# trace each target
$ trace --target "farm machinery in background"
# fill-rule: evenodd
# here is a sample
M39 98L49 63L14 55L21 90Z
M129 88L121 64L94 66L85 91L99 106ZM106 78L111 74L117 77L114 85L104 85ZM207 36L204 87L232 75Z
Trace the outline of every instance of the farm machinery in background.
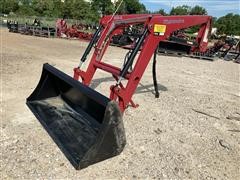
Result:
M169 36L169 37L159 43L158 50L158 54L172 56L188 56L195 57L208 58L212 58L213 55L215 50L214 48L209 49L208 47L207 49L209 32L211 29L211 22L209 21L209 25L206 27L204 26L199 28L199 31L197 37L190 37L183 31L186 29L182 29L172 32ZM139 28L141 26L131 26L133 27L122 30L122 32L118 32L119 34L114 35L112 39L112 44L118 46L125 48L130 49L134 47L134 40L140 36L141 36ZM209 29L202 29L204 28L208 28Z
M49 37L47 38L54 37L55 35L55 31L56 31L55 27L43 26L41 26L40 21L36 19L34 21L31 25L27 23L23 24L20 24L16 21L7 21L7 26L9 30L9 32L18 33L26 35L29 35L43 37Z
M42 26L40 20L37 19L36 18L32 24L24 23L26 24L20 24L16 21L9 21L7 22L7 26L9 30L9 32L18 33L26 35L30 35L44 37L54 37L72 39L77 39L90 41L92 38L93 34L92 32L96 30L96 26L87 25L83 24L76 24L69 26L67 24L65 20L66 19L58 19L56 22L56 27Z
M134 45L135 40L141 36L141 32L144 26L140 24L136 25L132 25L123 29L121 29L114 35L113 36L111 41L111 45L121 47L128 49L131 49Z
M70 26L68 26L66 21L64 20L66 19L58 19L56 23L56 27L57 37L61 38L78 39L90 41L92 39L93 35L93 33L92 32L96 30L96 26L94 26L83 24L74 24Z
M198 25L202 27L201 32L205 38L201 38L202 50L206 49L207 37L211 24L211 16L163 16L156 14L139 14L137 15L127 15L105 16L100 20L99 28L97 29L83 54L79 63L74 70L73 78L67 75L49 64L44 64L41 78L36 88L26 101L27 105L71 163L77 169L82 169L91 165L118 155L123 151L126 143L126 139L122 117L125 110L129 107L137 108L139 106L133 101L133 96L140 81L147 67L152 59L153 84L155 89L155 97L159 98L158 86L156 75L156 68L158 48L160 42L165 41L170 37L172 33L182 29ZM133 45L122 60L122 65L120 68L102 61L103 57L112 41L112 37L125 29L137 24L142 24L142 29L139 36L134 40ZM97 70L101 70L111 75L115 82L108 88L109 92L109 98L103 95L90 87L89 87ZM90 61L86 71L82 71L82 65L89 59ZM91 58L87 57L91 54Z
M239 39L233 37L221 36L220 37L214 36L219 39L213 43L215 44L208 46L208 36L210 36L211 28L210 24L206 38L202 32L203 31L200 26L198 33L194 35L185 32L186 29L181 29L171 33L171 34L166 40L159 42L158 54L162 55L173 56L184 56L189 57L209 60L213 60L217 57L229 61L240 62L239 51ZM34 20L33 24L29 25L28 23L20 24L16 21L7 21L7 26L10 32L43 37L54 37L70 39L77 39L89 41L93 38L93 33L97 28L97 26L82 24L75 24L68 26L65 18L56 20L56 27L42 26L40 20L36 19ZM115 32L111 39L111 45L121 47L127 49L133 49L135 40L141 36L141 32L144 26L141 24L135 24L128 27L126 27ZM202 41L204 37L207 42Z
M227 36L229 37L224 37L224 41L223 45L218 52L217 56L224 59L224 60L229 61L233 61L237 63L240 63L240 39L238 38L233 37L231 36Z
M165 40L159 43L158 54L162 55L171 56L183 56L202 59L209 60L214 60L216 57L225 59L226 60L234 60L238 57L239 51L235 51L233 50L237 43L237 42L232 39L227 38L220 38L219 40L215 41L213 45L209 46L208 45L209 38L211 34L211 23L208 30L207 28L207 34L201 33L204 31L201 26L196 34L192 34L194 35L184 32L188 29L181 29L174 32ZM134 45L134 40L140 36L141 36L140 31L142 27L138 25L136 26L132 26L122 30L118 32L113 36L111 44L115 46L122 47L127 49L131 49ZM228 54L235 54L236 56L232 55L226 56Z

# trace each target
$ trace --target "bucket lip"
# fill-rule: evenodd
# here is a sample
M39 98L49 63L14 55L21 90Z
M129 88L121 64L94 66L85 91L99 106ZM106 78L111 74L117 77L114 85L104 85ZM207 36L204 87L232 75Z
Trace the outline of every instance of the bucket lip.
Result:
M44 71L46 71L54 75L57 75L58 78L66 82L72 86L73 87L77 89L82 89L84 94L98 103L101 104L106 107L107 105L111 100L107 97L103 95L97 91L83 84L79 81L76 80L70 76L59 70L51 65L47 63L45 63L44 65L43 63L42 73L41 77L37 86L30 96L27 98L27 102L28 102L32 95L38 88L40 86L42 78L43 78Z

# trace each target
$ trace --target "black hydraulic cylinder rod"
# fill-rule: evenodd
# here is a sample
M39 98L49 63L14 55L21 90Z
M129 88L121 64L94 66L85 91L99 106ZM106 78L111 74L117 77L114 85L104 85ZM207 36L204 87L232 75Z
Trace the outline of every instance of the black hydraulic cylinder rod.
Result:
M88 46L85 51L81 59L81 60L80 64L85 62L87 58L87 57L89 54L93 46L96 42L98 38L98 36L102 28L100 26L94 34L93 37L88 45Z
M155 92L155 98L159 98L159 93L157 80L156 71L156 60L158 48L156 48L155 53L154 51L153 64L152 69L153 81Z
M132 65L135 58L143 43L148 32L148 28L146 28L143 33L139 40L138 41L135 47L129 57L120 74L120 79L124 77L125 77L125 76L127 73L131 65Z

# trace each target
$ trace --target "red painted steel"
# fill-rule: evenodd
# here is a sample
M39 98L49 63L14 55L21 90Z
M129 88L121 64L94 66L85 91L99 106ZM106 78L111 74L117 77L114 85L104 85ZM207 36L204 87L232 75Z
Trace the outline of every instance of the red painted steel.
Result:
M117 33L120 33L123 28L135 24L144 24L146 29L148 27L148 32L140 51L138 58L135 59L135 64L131 72L127 73L126 77L122 77L127 80L126 88L120 83L118 86L113 84L110 88L110 99L117 101L122 112L127 108L130 103L134 108L138 106L132 102L132 97L141 79L146 68L149 63L152 56L160 41L166 40L171 34L173 32L180 29L185 29L193 26L200 25L201 27L198 35L197 40L200 45L200 51L204 51L207 47L207 36L209 31L211 27L211 16L163 16L155 14L154 15L148 14L143 14L141 15L128 15L106 16L100 20L100 24L103 28L100 36L97 43L89 65L86 72L83 71L78 68L74 68L74 78L77 80L82 79L83 84L89 85L97 69L100 69L107 72L112 74L117 82L122 68L115 67L109 64L101 62L102 58L108 47L112 36ZM159 25L160 30L156 30Z

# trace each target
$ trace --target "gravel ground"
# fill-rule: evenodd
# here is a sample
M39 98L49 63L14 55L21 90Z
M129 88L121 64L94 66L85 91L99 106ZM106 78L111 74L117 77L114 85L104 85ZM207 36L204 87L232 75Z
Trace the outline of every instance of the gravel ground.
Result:
M124 123L127 139L127 144L122 154L118 156L94 165L80 171L76 171L67 160L30 111L25 104L26 99L35 88L40 78L43 63L48 62L68 74L72 76L72 69L78 64L79 58L88 44L77 40L48 39L9 33L4 29L0 29L1 45L1 107L0 168L1 179L97 179L111 178L116 179L206 179L240 179L240 100L239 64L219 60L212 62L186 58L158 56L157 71L160 91L160 99L154 99L150 64L133 98L140 106L136 109L130 108L126 110L124 117ZM92 87L108 96L109 85L114 83L110 75L99 71L94 78ZM108 62L121 66L125 50L111 46L104 59Z

